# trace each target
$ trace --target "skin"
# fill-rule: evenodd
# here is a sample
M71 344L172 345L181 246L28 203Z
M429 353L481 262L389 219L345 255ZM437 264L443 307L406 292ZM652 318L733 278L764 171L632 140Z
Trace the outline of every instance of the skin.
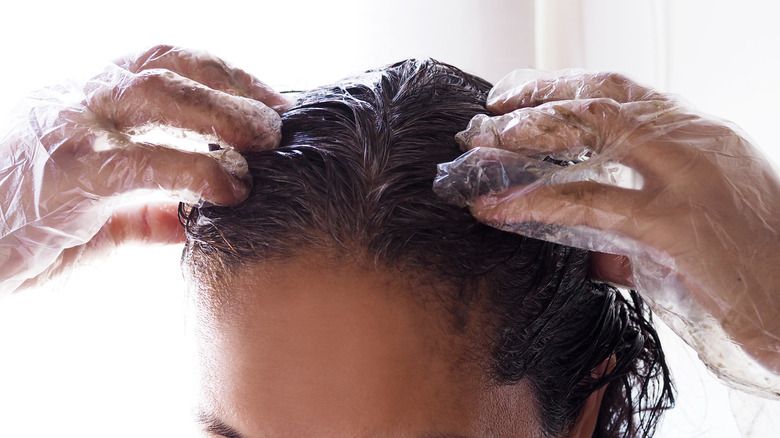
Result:
M426 293L421 287L399 281L392 274L347 263L336 265L311 254L286 261L252 266L213 291L196 293L196 333L201 380L201 406L207 436L278 437L308 436L335 437L540 437L531 391L523 384L499 387L490 383L482 364L475 357L485 357L478 336L486 321L472 313L464 329L454 330L451 317L442 305L410 298L415 293ZM241 435L230 435L223 426L229 426Z

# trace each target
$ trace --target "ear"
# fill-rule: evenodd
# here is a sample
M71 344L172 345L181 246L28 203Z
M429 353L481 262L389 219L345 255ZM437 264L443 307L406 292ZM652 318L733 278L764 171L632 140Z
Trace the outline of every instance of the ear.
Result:
M604 386L589 396L581 413L576 423L567 436L567 438L591 438L593 435L597 421L602 399L607 386Z
M580 416L566 438L592 438L598 418L602 400L608 385L605 385L590 395L586 401ZM598 377L607 374L613 370L616 360L614 356L610 357L593 370L593 376Z

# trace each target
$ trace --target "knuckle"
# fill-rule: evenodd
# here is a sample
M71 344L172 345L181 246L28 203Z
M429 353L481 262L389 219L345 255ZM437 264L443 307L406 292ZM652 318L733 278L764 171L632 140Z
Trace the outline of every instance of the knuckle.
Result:
M614 100L609 98L596 98L592 99L587 99L582 101L581 109L586 112L593 114L607 114L616 112L620 109L620 104Z
M175 46L171 45L162 44L158 44L148 49L143 53L142 57L158 57L171 52L179 50L179 48Z
M174 85L177 79L176 74L170 71L162 69L152 69L148 70L144 70L135 74L127 80L126 88L135 91L140 92L159 91Z
M123 58L117 61L116 64L132 73L136 73L148 68L148 64L168 57L171 53L175 53L179 50L176 46L159 44L151 47L143 51Z
M720 137L725 139L728 138L742 138L739 131L738 127L727 122L715 120L708 122L709 128L714 136Z
M594 78L598 83L609 84L619 86L625 86L631 83L630 79L621 73L611 72L597 72Z
M168 71L160 69L152 69L148 70L145 70L135 74L130 83L136 86L141 86L147 84L157 84L161 83L166 82L171 78L172 73Z

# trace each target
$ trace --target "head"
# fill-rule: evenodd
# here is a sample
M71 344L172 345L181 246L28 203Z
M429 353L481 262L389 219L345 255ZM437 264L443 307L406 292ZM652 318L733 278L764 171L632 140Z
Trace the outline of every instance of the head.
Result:
M437 164L455 159L461 152L454 138L474 115L482 113L490 83L433 60L410 60L302 94L295 107L283 114L283 137L280 149L246 154L255 184L248 200L235 207L208 206L181 211L188 238L182 265L191 290L201 365L204 419L216 436L274 437L279 436L497 437L650 436L661 411L672 403L668 371L647 311L635 293L627 298L612 287L589 281L587 251L525 238L478 223L466 209L443 202L432 190Z

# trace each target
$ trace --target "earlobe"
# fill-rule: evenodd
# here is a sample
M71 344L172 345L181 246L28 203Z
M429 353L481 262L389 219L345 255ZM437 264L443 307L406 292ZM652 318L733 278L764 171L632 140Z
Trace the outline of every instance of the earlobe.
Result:
M592 438L598 418L603 397L608 385L604 385L589 396L578 419L566 438ZM615 355L606 360L593 370L592 377L599 377L603 375L608 374L613 371L616 361Z
M607 385L606 385L601 388L589 396L581 413L575 425L567 436L567 438L591 438L595 429L601 404Z

